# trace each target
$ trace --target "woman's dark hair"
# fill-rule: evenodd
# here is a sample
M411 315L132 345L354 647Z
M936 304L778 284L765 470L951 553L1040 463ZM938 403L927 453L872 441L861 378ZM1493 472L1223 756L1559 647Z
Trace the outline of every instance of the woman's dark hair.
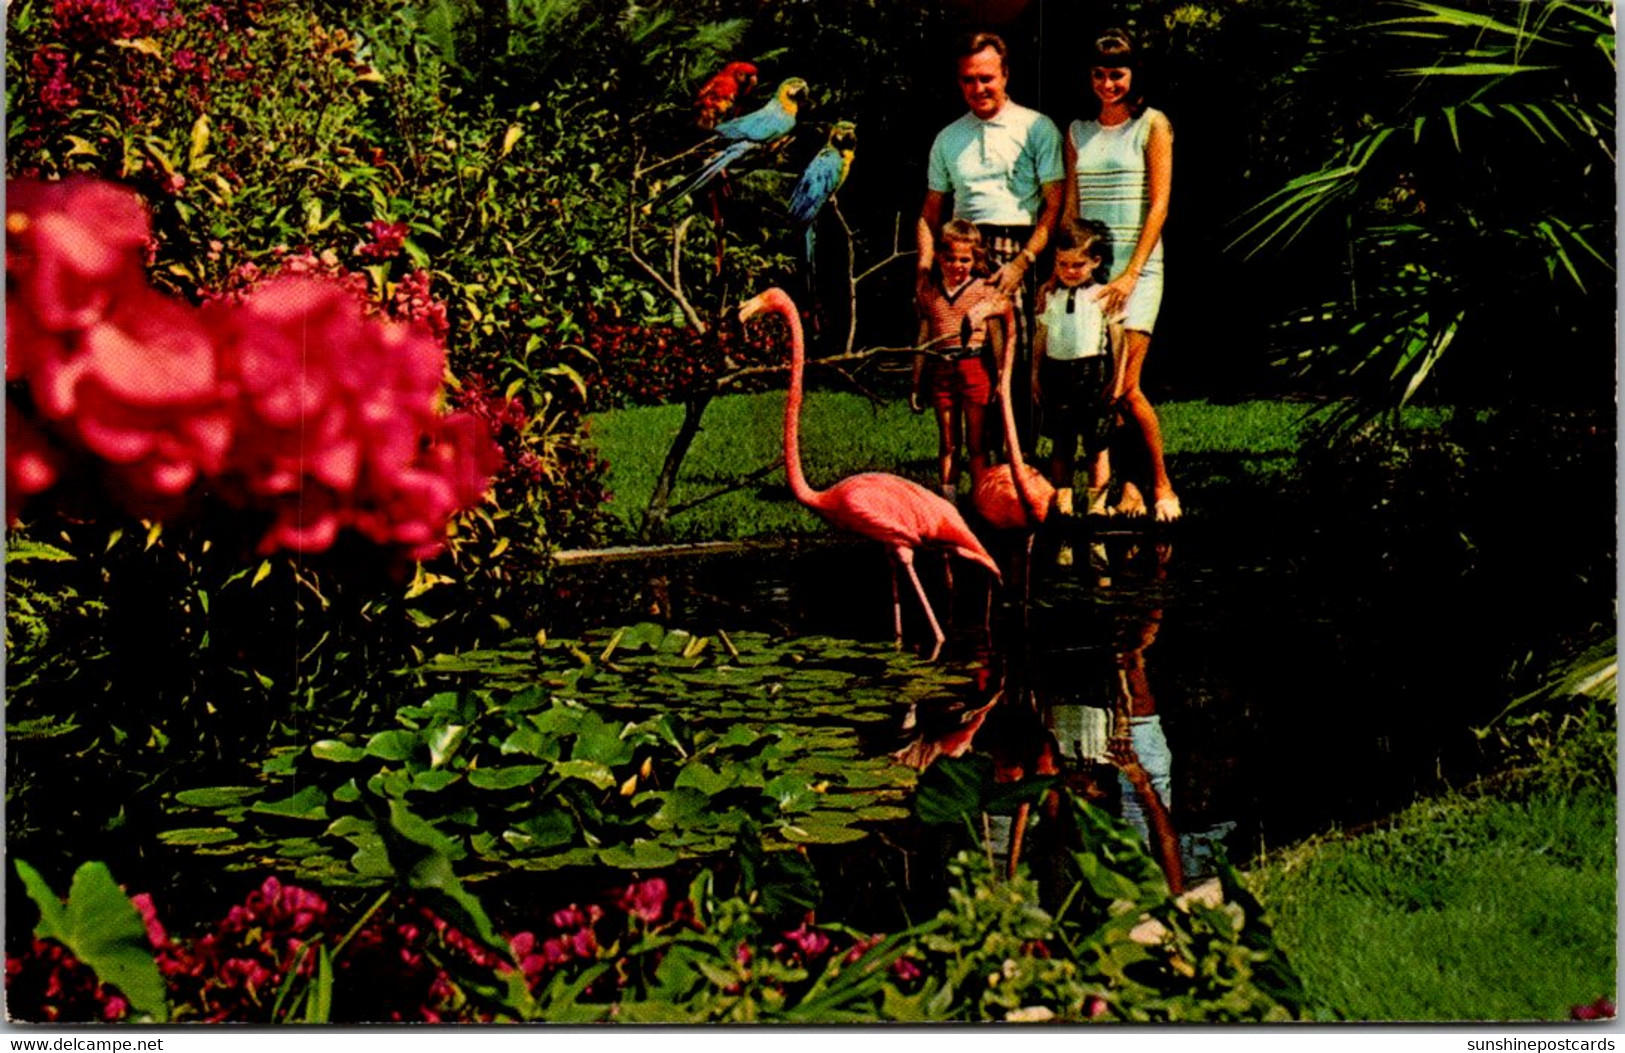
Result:
M1092 276L1094 282L1105 282L1110 273L1113 259L1112 241L1109 229L1099 221L1087 219L1065 219L1057 225L1052 244L1055 251L1082 251L1097 258L1099 263Z
M1096 68L1128 68L1131 72L1130 92L1127 103L1133 117L1138 117L1147 107L1144 89L1143 67L1140 50L1125 29L1111 28L1101 32L1094 41L1085 75ZM1098 114L1099 103L1086 83L1085 95Z

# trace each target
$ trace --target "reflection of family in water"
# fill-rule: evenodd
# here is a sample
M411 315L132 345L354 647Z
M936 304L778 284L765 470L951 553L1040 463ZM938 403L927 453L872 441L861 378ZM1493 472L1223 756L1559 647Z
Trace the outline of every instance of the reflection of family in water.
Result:
M1076 569L1092 590L1101 619L1095 624L1074 619L1062 629L1074 636L1074 647L1058 650L1033 644L1047 633L1010 632L990 650L978 681L979 701L956 712L914 713L910 719L912 740L894 756L922 771L940 758L979 752L992 758L995 780L1011 782L1037 776L1057 776L1070 790L1114 812L1140 833L1176 893L1204 875L1212 845L1228 828L1181 834L1175 825L1173 755L1147 669L1147 653L1157 640L1163 617L1163 585L1172 551L1170 542L1118 536L1090 544L1090 559ZM1043 818L1055 819L1058 802L1054 795L1034 808L1026 806L988 820L990 849L1011 871L1024 856L1029 829L1041 829Z

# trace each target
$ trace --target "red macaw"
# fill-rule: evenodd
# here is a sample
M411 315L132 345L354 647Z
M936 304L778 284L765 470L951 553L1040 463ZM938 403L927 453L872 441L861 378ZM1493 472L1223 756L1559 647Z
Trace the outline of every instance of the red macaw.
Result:
M699 127L708 131L712 130L733 111L739 98L749 94L757 84L758 68L750 62L734 61L726 64L701 87L695 98L696 122Z

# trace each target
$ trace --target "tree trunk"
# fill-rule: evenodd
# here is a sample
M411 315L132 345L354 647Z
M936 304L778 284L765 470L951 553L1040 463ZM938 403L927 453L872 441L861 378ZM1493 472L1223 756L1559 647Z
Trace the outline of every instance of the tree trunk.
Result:
M701 427L702 418L715 393L714 389L708 389L687 400L683 419L669 449L647 507L639 536L639 542L647 543L664 539L666 532L670 497L682 463Z

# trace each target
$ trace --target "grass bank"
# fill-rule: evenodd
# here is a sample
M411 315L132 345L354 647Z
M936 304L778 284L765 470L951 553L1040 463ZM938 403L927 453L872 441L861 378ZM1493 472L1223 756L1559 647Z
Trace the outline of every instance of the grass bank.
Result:
M1351 837L1326 837L1292 848L1250 874L1249 882L1273 915L1276 932L1314 1002L1339 1019L1378 1021L1563 1020L1573 1006L1616 996L1616 798L1599 788L1569 792L1527 788L1495 793L1450 796L1415 804L1382 829Z
M1300 441L1305 404L1257 400L1224 406L1201 401L1171 402L1159 407L1171 472L1186 491L1245 480L1264 482L1292 471ZM818 391L809 397L802 420L803 462L810 480L819 488L860 470L887 471L930 484L935 475L936 429L930 414L913 414L901 401L877 404L851 393ZM782 457L782 391L719 398L708 408L703 428L685 462L671 503L676 508L729 485ZM683 411L679 405L608 411L589 418L588 441L609 464L610 512L623 536L634 535ZM816 532L824 529L816 518L792 501L781 470L671 518L672 539L690 541Z

